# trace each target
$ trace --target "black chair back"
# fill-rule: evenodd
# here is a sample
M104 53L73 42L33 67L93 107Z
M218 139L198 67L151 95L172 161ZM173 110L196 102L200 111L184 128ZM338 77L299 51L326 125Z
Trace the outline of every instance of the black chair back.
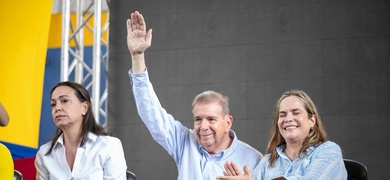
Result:
M137 176L132 172L131 171L126 171L127 179L128 180L138 180Z
M360 162L354 160L348 159L344 159L344 163L348 174L348 180L368 180L368 171L366 166Z
M14 175L13 180L23 180L23 177L22 173L17 170L14 170Z

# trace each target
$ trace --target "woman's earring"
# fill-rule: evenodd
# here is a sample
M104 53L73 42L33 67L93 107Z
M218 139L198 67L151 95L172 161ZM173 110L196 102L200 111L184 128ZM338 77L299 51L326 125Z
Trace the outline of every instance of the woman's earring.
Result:
M82 115L85 116L85 112L83 112Z

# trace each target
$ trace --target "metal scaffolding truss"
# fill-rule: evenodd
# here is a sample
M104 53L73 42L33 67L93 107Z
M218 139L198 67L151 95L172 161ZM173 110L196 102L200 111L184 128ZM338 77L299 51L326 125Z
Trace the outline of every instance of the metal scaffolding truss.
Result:
M109 17L106 22L102 22L102 7L108 7L109 0L104 1L102 0L62 0L62 37L61 60L61 81L74 81L84 85L91 95L91 107L97 122L105 127L107 124L107 95L108 87L106 75L108 71L108 37ZM91 31L93 35L92 59L86 59L87 49L91 48L84 48L84 31L88 30ZM77 22L73 23L72 22L71 14L75 14L76 18L72 18ZM106 33L106 40L101 36ZM105 8L105 10L109 14L108 8ZM93 27L90 25L93 19ZM70 46L72 42L74 46Z

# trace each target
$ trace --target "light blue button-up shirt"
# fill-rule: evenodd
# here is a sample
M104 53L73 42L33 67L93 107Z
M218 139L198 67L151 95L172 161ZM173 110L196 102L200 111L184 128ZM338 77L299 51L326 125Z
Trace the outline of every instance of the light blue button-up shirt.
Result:
M223 164L227 161L234 161L239 167L243 167L246 163L250 169L254 169L262 157L261 153L247 144L239 140L233 131L230 131L230 136L233 140L231 146L227 149L219 152L212 156L203 148L200 145L197 141L193 130L189 129L173 118L161 105L151 83L150 83L147 71L139 74L132 74L130 69L129 73L130 81L131 82L134 96L139 115L149 130L154 140L158 143L173 157L178 169L178 179L183 180L215 180L217 176L223 175L224 168Z
M344 164L341 149L335 142L327 141L316 147L309 147L307 150L307 155L299 157L291 161L284 152L285 144L277 148L277 152L279 156L274 163L273 167L269 166L269 162L270 154L266 154L261 160L259 164L253 172L253 174L256 180L269 180L277 177L282 176L289 180L347 180L347 172Z

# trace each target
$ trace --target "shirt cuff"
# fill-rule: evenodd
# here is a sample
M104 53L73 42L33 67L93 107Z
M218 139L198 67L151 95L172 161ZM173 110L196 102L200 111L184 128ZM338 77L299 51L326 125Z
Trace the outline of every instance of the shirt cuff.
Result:
M145 71L141 73L135 74L132 73L132 69L131 68L128 72L128 74L130 78L130 83L133 87L134 86L138 87L147 85L147 83L149 80L148 72L146 68Z

